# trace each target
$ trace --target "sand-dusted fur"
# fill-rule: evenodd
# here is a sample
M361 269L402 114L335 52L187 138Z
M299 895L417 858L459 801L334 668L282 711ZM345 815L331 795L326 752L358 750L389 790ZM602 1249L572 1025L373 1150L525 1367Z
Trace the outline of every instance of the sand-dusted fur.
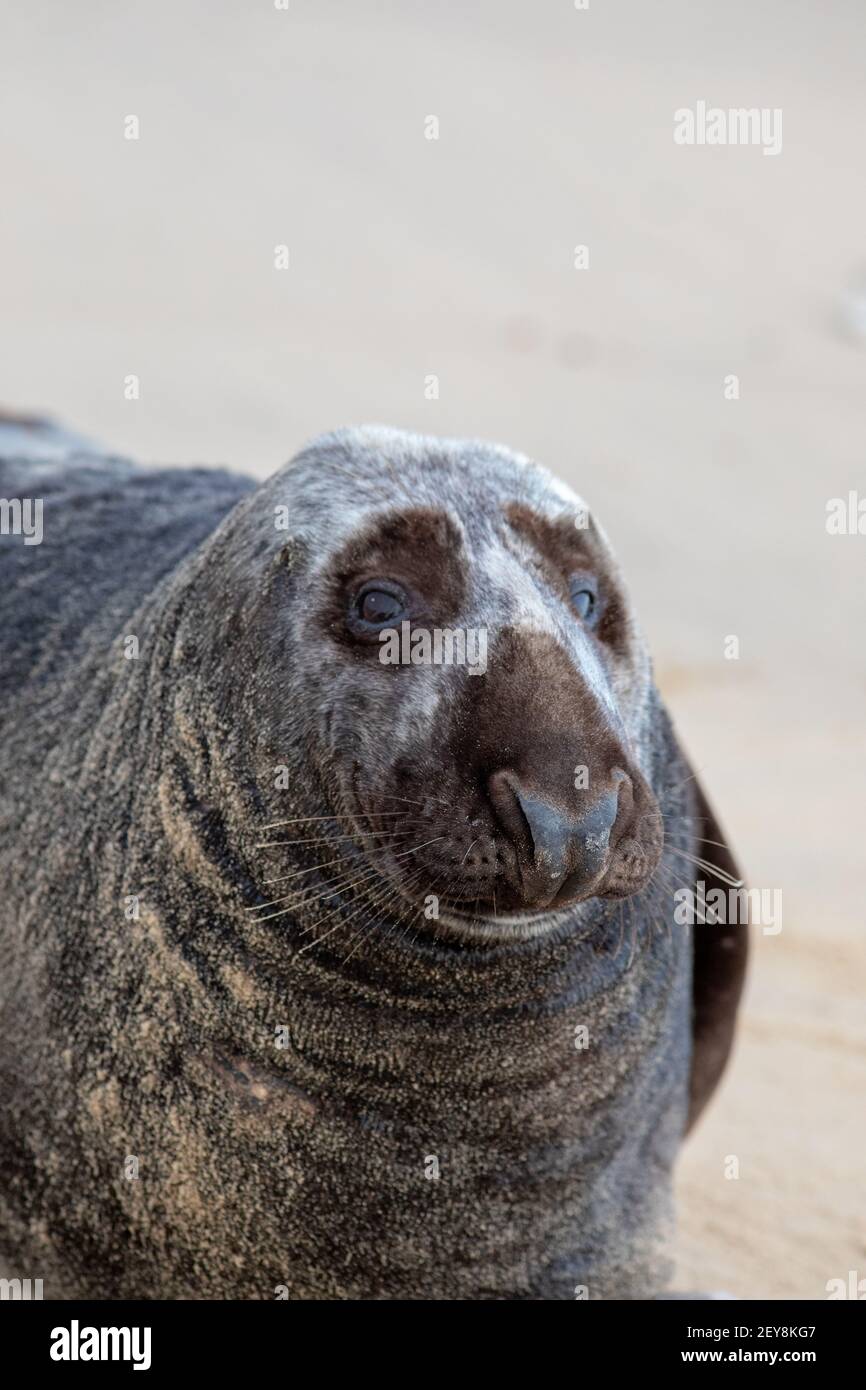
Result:
M214 470L158 471L111 460L0 464L0 495L44 498L44 543L0 536L0 1249L14 1270L45 1279L46 1296L274 1298L500 1298L647 1297L666 1284L671 1168L688 1115L701 1107L726 1060L745 954L738 934L720 991L710 945L693 980L691 933L672 924L672 886L689 880L689 855L714 835L657 693L632 607L600 527L574 525L580 501L543 470L502 448L366 428L322 437L262 486ZM486 675L454 665L384 666L355 598L379 578L404 597L413 626L485 628L489 643ZM533 807L571 827L603 791L612 805L610 833L559 846ZM591 573L599 588L598 626L591 631L571 607L570 575ZM701 1053L692 1061L692 1014L700 1024ZM577 765L588 768L589 791L574 786Z

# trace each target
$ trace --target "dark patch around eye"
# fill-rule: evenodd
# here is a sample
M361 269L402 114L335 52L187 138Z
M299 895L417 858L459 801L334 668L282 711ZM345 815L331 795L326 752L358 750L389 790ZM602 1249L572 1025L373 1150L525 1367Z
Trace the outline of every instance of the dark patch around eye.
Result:
M357 639L347 621L347 610L362 588L391 590L393 586L412 596L410 618L446 627L457 623L467 597L468 563L459 527L446 512L434 508L420 507L390 512L373 519L335 555L330 570L325 604L316 617L334 639L358 648ZM390 575L399 585L378 579Z
M596 595L594 632L598 638L620 656L626 655L628 648L626 612L617 580L604 547L594 535L591 522L588 529L576 529L573 518L566 516L552 521L540 515L530 506L514 502L505 507L505 514L511 528L525 541L529 542L538 557L547 582L569 605L573 606L572 584L575 576L593 575Z

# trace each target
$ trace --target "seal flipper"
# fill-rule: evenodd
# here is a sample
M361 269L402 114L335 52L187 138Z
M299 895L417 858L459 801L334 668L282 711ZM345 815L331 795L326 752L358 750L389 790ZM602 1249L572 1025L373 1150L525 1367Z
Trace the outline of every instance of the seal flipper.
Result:
M736 922L696 924L693 928L693 997L692 1020L693 1047L689 1087L689 1106L686 1133L691 1129L715 1090L726 1065L732 1046L736 1015L743 987L748 951L748 924ZM726 874L741 881L742 876L700 783L694 778L696 819L697 854Z

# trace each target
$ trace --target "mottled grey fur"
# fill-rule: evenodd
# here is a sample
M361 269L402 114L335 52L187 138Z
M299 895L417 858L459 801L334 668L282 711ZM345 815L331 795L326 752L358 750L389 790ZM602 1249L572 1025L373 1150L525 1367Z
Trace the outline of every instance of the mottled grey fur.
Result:
M521 579L520 555L495 547L499 503L511 497L552 512L576 502L545 474L505 450L369 430L324 437L263 485L216 470L150 470L112 459L0 464L0 495L45 498L43 545L0 536L0 1105L0 1250L14 1273L44 1278L47 1297L271 1298L284 1285L292 1298L555 1299L652 1296L669 1278L670 1172L686 1119L691 1047L691 939L670 922L670 899L659 878L627 904L594 899L538 922L534 934L506 928L473 938L427 920L387 875L363 879L376 857L341 835L349 821L310 820L284 836L320 842L257 852L268 823L346 814L347 757L372 774L385 746L421 744L431 719L451 698L460 673L419 671L414 693L388 706L370 694L357 665L311 621L334 554L359 526L392 507L432 505L451 514L465 544L473 586L463 622L526 622L571 643L562 613ZM684 878L673 849L695 850L694 794L635 630L622 714L667 821L664 868ZM304 872L302 901L263 879ZM293 905L279 916L248 910L283 892ZM330 889L344 855L358 870ZM138 658L123 655L129 636L138 638ZM287 503L289 531L274 524ZM590 1046L574 1045L581 1024Z

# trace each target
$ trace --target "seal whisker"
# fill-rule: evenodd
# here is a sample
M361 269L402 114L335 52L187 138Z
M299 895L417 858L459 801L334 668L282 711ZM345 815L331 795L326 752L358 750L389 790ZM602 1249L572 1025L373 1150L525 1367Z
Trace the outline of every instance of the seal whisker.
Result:
M328 846L344 840L358 841L360 835L367 834L373 835L377 838L390 838L405 835L405 831L381 831L375 832L364 831L351 834L345 834L332 837L328 840L317 837L301 839L277 841L254 845L252 849L265 849L283 846L316 845Z
M334 865L354 862L350 856L331 860L319 865L313 865L303 869L296 870L289 874L281 876L281 878L272 880L273 882L290 880L315 872ZM281 898L245 909L251 912L255 911L262 907L270 906L285 900L285 898Z
M733 853L730 846L723 842L709 839L702 837L694 837L695 843L709 845L709 846L723 848L731 854Z
M423 807L425 803L421 801L392 794L384 794L385 799L397 799L405 802ZM444 799L432 795L428 798L443 805L449 805Z
M650 882L647 897L651 908L661 906L669 895L674 895L685 887L681 880L675 877L672 869L660 865Z
M245 911L252 913L259 911L264 908L298 900L293 892L280 898L246 908ZM396 860L401 859L417 852L430 844L434 843L446 837L439 836L394 856ZM322 868L330 866L326 865L316 865L306 869L295 871L291 874L282 876L283 880L295 878ZM330 864L353 862L349 858L331 860ZM268 914L268 916L255 919L261 921L268 920L283 913L278 914ZM379 875L379 870L373 866L371 872L375 875ZM334 885L338 883L341 875L337 875L333 881ZM362 875L356 882L361 882L366 875ZM291 905L282 911L285 912L291 910ZM276 879L272 882L280 881Z
M300 885L288 894L272 902L258 904L245 910L252 912L279 902L287 902L292 901L303 902L306 895L315 890L319 885L313 882L306 885ZM348 869L323 881L323 886L329 886L335 891L346 884L354 869ZM369 870L379 872L371 865L366 865L365 872ZM280 880L270 880L267 882L274 882ZM356 867L360 867L359 863Z
M266 885L286 881L298 876L302 873L312 872L317 868L324 868L336 863L353 863L357 860L351 855L335 859L319 865L314 865L301 871L295 871L282 875L278 875L261 882ZM402 830L398 832L371 832L371 838L390 838L405 839L414 832L411 830ZM328 849L333 842L324 840L310 841L310 843L319 843ZM337 838L347 838L355 840L355 837L350 836ZM358 847L363 849L363 844Z
M666 812L659 812L661 816L672 824L686 825L691 828L694 822L691 816ZM704 844L724 849L733 854L731 846L725 842L696 835L692 835L693 843Z
M684 815L674 815L670 813L662 813L666 821L668 821L673 825L684 825L691 828L694 823L691 817ZM731 847L725 842L708 838L697 835L692 835L691 838L695 843L702 843L717 847L723 848L731 852Z
M386 881L380 890L370 901L361 903L359 907L347 917L340 922L336 923L336 927L332 927L325 935L331 935L333 931L337 930L341 927L353 917L356 917L358 912L363 912L364 908L372 911L386 901L384 900L396 891L395 884ZM418 869L416 873L412 874L406 879L406 884L414 883L424 870ZM361 934L363 934L364 927L373 920L367 917L366 922L361 923ZM321 937L314 941L309 942L310 945L317 945L319 940L324 941L325 937ZM354 933L348 940L353 941L359 933ZM345 959L349 959L347 955Z
M386 933L386 938L391 936L397 925L403 924L404 920L406 924L400 938L401 942L412 923L413 916L409 909L411 904L407 903L402 913L398 910L396 919L391 925ZM411 886L415 886L423 876L424 870L422 865L406 882L406 887ZM440 880L438 878L432 882L436 883Z
M368 819L403 815L406 813L399 811L391 811L393 812L357 813L354 817L346 813L332 815L301 817L270 823L260 827L261 832L278 828L285 825L336 820Z
M422 844L400 854L395 856L395 858L402 858L415 853L429 845L447 838L443 835L440 835L422 843Z
M318 897L308 897L319 885L311 882L307 885L303 885L289 894L282 897L246 910L252 912L283 903L290 905L307 905L318 900ZM349 878L352 871L348 870L343 873L324 881L328 891L335 893L361 880ZM364 869L364 874L379 872L371 865Z
M730 886L739 888L743 886L743 880L736 878L723 869L702 858L692 855L671 845L672 851Z
M348 954L341 962L341 965L345 965L358 948L369 933L369 929L371 925L371 921L370 919L362 925L360 932L355 934L359 938L356 944ZM406 886L417 881L424 871L420 869L406 881ZM398 920L402 921L403 917L398 914Z
M442 872L431 880L430 887L433 889L437 889L439 885L446 879L446 872ZM403 941L412 925L413 917L409 915L400 940Z
M293 899L277 913L272 913L262 917L251 919L256 922L261 922L285 915L299 906L308 907L314 902L362 882L370 880L378 875L378 870L372 867L355 880L341 883L340 879L345 876L338 876L329 887L315 898L304 899L303 894L299 897L288 895ZM275 902L284 902L288 899L280 899ZM275 904L263 904L259 907L274 905Z
M300 895L295 892L290 892L281 898L275 898L270 902L261 902L251 908L246 908L246 912L259 912L264 908L273 908L283 901L289 905L280 912L272 912L263 917L257 917L257 922L269 922L274 917L285 916L285 912L291 912L293 906L307 906L342 888L347 888L382 875L376 867L372 865L368 871L348 884L341 884L341 878L345 878L345 874L336 874L328 883L332 885L316 898L303 899L308 890L300 890ZM396 859L401 859L424 848L422 844L415 847L395 856ZM302 869L296 874L284 874L283 878L299 877L299 873L312 873L312 869ZM264 883L279 883L279 878L271 878ZM335 859L331 863L345 863L351 860ZM428 840L425 844L435 844L435 840ZM437 835L436 840L442 840L442 835ZM313 865L313 869L326 866Z
M371 902L361 903L347 918L342 918L322 936L315 938L306 944L296 953L295 960L314 946L319 944L343 926L366 907L372 906L382 901L388 892L393 890L392 885L386 884L380 893L376 894ZM340 905L331 912L326 915L301 933L302 935L314 930L330 917L340 910Z
M305 909L323 898L334 896L360 884L370 887L383 878L376 866L371 866L367 871L356 879L346 883L337 882L325 892L305 901L301 899L295 906ZM320 918L308 926L303 928L299 934L303 936L314 930L318 923L326 918Z

